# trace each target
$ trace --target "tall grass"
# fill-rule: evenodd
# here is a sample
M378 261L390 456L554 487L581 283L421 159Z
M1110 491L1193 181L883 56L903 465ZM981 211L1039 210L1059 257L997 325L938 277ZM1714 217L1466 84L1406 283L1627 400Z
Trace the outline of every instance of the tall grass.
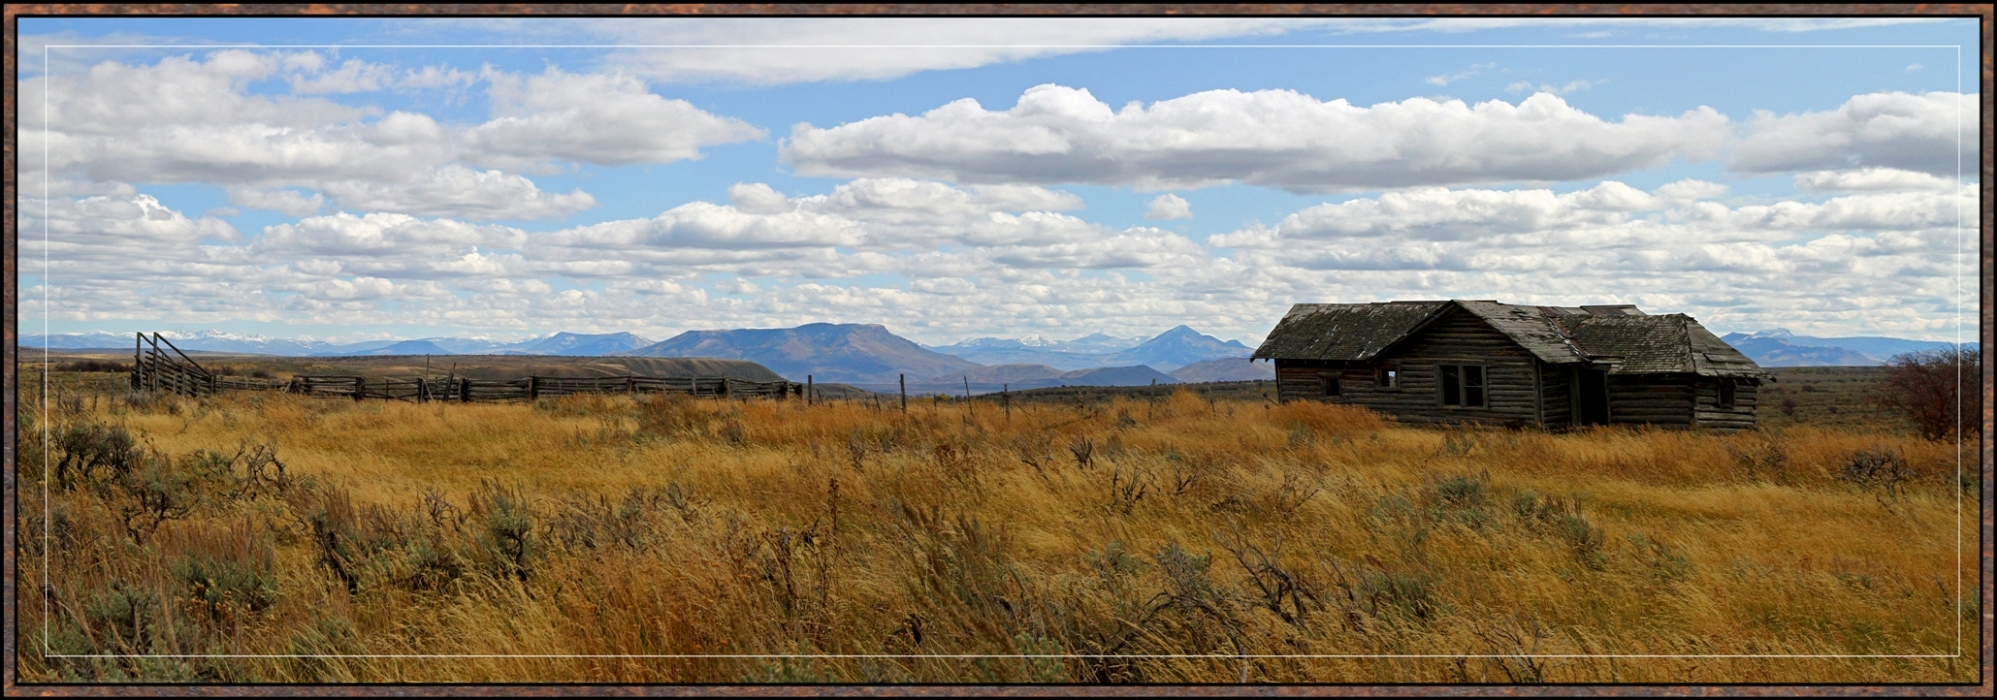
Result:
M1605 429L1564 434L1407 429L1360 410L1328 405L1211 401L1183 392L1164 399L1012 408L918 399L906 413L891 405L583 396L512 405L408 404L276 395L65 401L21 404L20 483L18 666L24 680L331 682L1961 682L1979 678L1974 558L1957 571L1958 541L1975 542L1976 482L1957 478L1953 447L1902 435L1807 428L1733 435Z

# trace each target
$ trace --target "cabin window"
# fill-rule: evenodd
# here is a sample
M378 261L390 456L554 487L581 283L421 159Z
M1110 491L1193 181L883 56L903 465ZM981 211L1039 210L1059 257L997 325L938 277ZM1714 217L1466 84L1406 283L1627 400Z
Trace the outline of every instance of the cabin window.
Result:
M1480 365L1460 364L1438 365L1440 403L1445 406L1470 407L1486 407L1486 388L1484 367Z
M1730 379L1723 379L1718 384L1718 395L1717 399L1718 407L1724 409L1733 409L1736 404L1736 383Z
M1384 389L1395 389L1399 388L1399 379L1398 370L1385 368L1377 369L1376 382L1377 388Z
M1319 377L1320 382L1321 396L1326 397L1336 397L1340 396L1340 389L1338 377L1332 374L1321 374Z

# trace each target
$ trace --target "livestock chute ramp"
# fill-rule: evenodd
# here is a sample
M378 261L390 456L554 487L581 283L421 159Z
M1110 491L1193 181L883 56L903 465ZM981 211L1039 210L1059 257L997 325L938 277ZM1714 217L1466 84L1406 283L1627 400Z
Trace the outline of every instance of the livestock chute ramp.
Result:
M136 334L133 366L130 382L134 391L165 391L188 396L211 395L217 391L217 376L201 366L157 332L148 335L142 332Z

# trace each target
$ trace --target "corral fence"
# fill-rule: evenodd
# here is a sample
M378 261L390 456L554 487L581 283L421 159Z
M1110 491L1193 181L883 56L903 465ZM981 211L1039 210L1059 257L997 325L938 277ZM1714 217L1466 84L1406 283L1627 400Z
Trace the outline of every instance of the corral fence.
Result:
M137 333L135 343L134 360L130 383L132 390L165 391L190 396L212 395L221 387L218 376L208 371L158 333L149 334Z
M135 358L130 383L133 390L164 391L189 396L206 396L225 390L272 391L366 399L470 402L536 399L577 394L675 394L699 397L771 398L805 397L807 385L786 381L758 381L719 377L558 377L536 376L507 380L493 380L451 376L438 378L374 378L346 375L299 375L286 380L220 376L202 367L161 335L139 333L135 346Z
M396 399L418 401L448 401L469 402L536 399L579 394L677 394L701 397L772 398L780 399L804 395L804 385L785 381L757 381L728 378L669 378L638 376L580 378L532 376L514 380L489 380L460 377L440 378L369 378L353 376L301 375L292 378L289 384L278 382L284 390L296 393L340 396L358 399Z

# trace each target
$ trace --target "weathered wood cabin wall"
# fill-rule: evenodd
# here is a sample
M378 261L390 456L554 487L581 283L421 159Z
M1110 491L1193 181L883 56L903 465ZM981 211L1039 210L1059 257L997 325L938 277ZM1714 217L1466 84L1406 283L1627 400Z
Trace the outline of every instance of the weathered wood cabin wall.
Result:
M1653 424L1681 428L1690 427L1692 416L1692 392L1688 378L1676 375L1622 375L1610 374L1607 379L1609 423L1624 425Z
M1535 399L1534 368L1537 358L1476 316L1459 310L1440 318L1392 352L1392 358L1368 364L1275 359L1279 400L1310 400L1340 402L1365 407L1410 423L1478 423L1516 425L1536 423L1539 407ZM1443 406L1437 371L1440 364L1465 364L1483 366L1486 400L1484 407ZM1378 387L1378 370L1391 369L1398 372L1396 388ZM1324 375L1339 381L1339 396L1327 397L1321 389Z
M1740 380L1718 379L1701 377L1692 387L1696 399L1693 409L1695 413L1695 424L1698 428L1726 432L1755 429L1756 425L1758 405L1758 382L1753 380ZM1735 401L1732 408L1720 408L1719 401L1720 382L1734 381Z
M1548 429L1563 429L1574 425L1573 408L1574 367L1539 363L1541 406L1542 426Z

